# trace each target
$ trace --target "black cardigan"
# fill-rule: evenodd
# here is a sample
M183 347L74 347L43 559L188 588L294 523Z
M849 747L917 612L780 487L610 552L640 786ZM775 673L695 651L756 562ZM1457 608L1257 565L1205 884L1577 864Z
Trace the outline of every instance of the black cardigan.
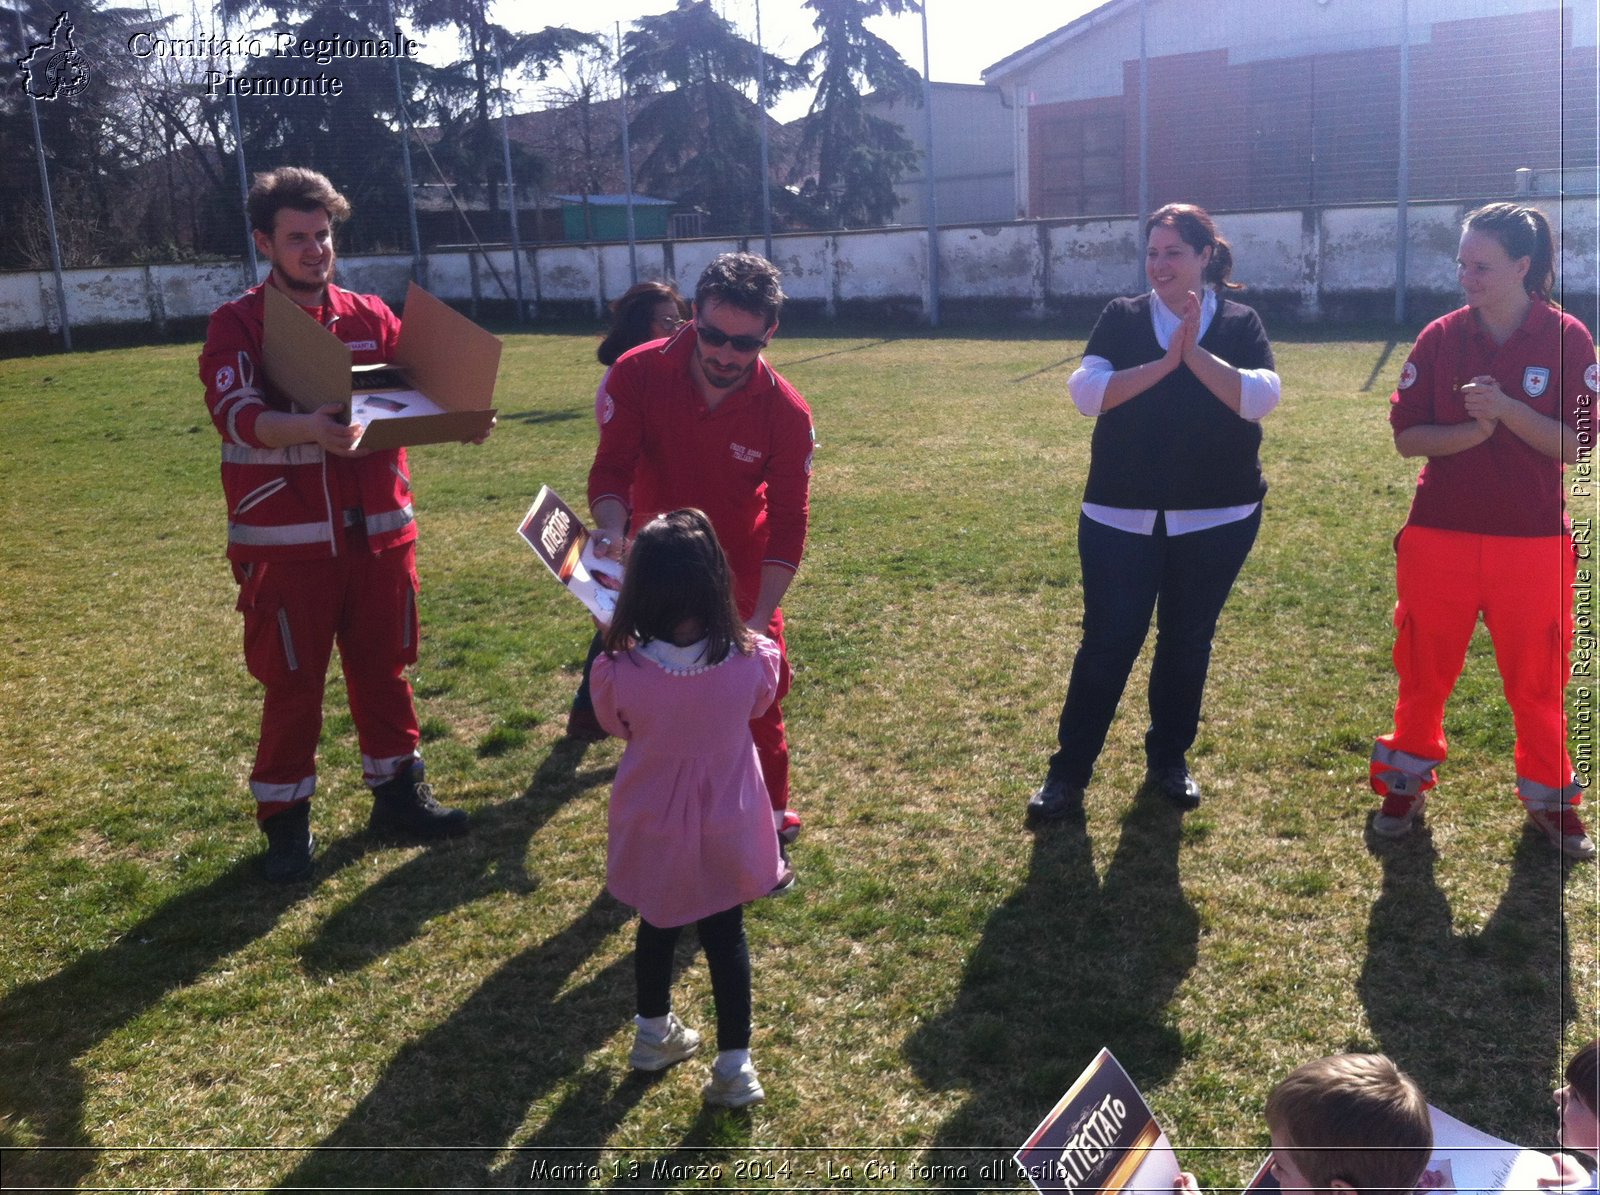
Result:
M1258 502L1267 491L1258 456L1262 435L1259 425L1234 413L1205 388L1185 364L1151 388L1096 418L1084 502L1129 509L1186 510L1238 506ZM1102 312L1087 343L1086 354L1103 357L1118 371L1160 359L1164 354L1152 327L1150 295L1113 300ZM1252 308L1221 298L1216 312L1200 343L1217 357L1240 369L1274 368L1273 354L1262 323Z

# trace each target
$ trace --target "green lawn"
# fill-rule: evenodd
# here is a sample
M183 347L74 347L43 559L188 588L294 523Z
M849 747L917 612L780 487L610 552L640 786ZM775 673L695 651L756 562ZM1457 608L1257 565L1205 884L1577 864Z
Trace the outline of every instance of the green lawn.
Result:
M1596 1034L1597 868L1564 868L1512 802L1512 732L1485 635L1479 635L1450 712L1451 758L1422 834L1381 848L1367 836L1366 752L1391 712L1392 537L1408 506L1414 468L1392 453L1384 413L1409 339L1281 337L1285 403L1266 423L1270 492L1262 534L1222 622L1194 766L1208 799L1187 818L1132 797L1142 774L1142 664L1101 761L1084 829L1027 834L1021 812L1049 753L1081 613L1073 532L1091 431L1064 393L1081 339L798 335L786 328L770 358L811 400L819 436L809 557L785 604L797 681L788 703L797 805L806 817L796 892L750 910L759 1063L770 1101L746 1116L702 1111L698 1061L648 1081L629 1075L632 922L603 892L605 801L617 744L575 750L559 737L590 627L514 533L540 483L580 503L593 442L594 341L587 333L509 336L499 390L501 426L487 446L416 449L424 637L415 677L431 775L444 798L474 811L475 833L436 850L378 848L362 834L368 806L338 679L331 686L315 821L323 846L315 885L284 891L257 882L258 835L246 790L259 702L239 652L214 434L199 397L194 344L0 362L0 902L0 1159L5 1185L128 1188L633 1187L1015 1189L990 1177L1102 1044L1122 1060L1203 1182L1238 1186L1265 1147L1261 1105L1274 1080L1302 1059L1346 1048L1385 1049L1452 1115L1529 1145L1555 1138L1548 1090L1570 1048ZM710 986L697 956L676 988L684 1019L711 1029ZM1572 505L1580 525L1596 516L1592 485Z

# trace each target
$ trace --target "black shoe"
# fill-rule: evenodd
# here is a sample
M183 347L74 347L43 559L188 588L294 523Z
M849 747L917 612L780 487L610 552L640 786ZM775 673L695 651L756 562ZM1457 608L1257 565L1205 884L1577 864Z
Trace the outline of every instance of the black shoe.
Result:
M585 743L599 742L610 736L600 723L592 708L581 708L574 706L570 709L566 727L566 738Z
M1151 767L1146 773L1145 787L1158 793L1180 809L1189 810L1197 808L1201 803L1201 790L1184 764L1160 768Z
M309 829L310 800L306 799L295 803L259 823L269 842L261 864L264 877L270 883L290 883L307 879L311 874L315 840Z
M1049 776L1031 798L1027 804L1025 824L1030 827L1082 814L1084 790L1081 786L1074 786L1057 777Z
M416 767L409 768L373 789L374 802L368 825L369 832L385 836L397 836L429 841L452 837L466 832L469 820L466 811L444 807L438 803L429 784L415 778Z

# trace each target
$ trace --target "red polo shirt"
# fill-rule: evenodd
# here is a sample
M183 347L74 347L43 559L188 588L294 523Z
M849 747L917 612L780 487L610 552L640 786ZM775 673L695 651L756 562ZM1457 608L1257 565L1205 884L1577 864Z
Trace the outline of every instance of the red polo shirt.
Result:
M600 403L600 443L587 485L590 504L610 496L629 506L636 529L658 514L687 506L705 511L729 557L736 578L741 612L747 615L754 603L762 565L771 562L795 571L801 562L808 525L813 438L811 412L801 395L760 358L747 382L710 410L699 396L689 369L697 339L691 324L670 340L642 346L621 357L608 373Z
M1521 326L1499 347L1482 329L1472 308L1461 308L1429 324L1418 338L1391 399L1390 423L1396 434L1412 426L1470 422L1459 386L1480 374L1493 376L1505 394L1574 429L1584 451L1593 446L1596 385L1600 378L1593 341L1580 321L1536 299ZM1539 452L1501 425L1488 440L1468 450L1427 460L1420 474L1407 524L1482 534L1524 537L1558 535L1568 528L1562 463Z

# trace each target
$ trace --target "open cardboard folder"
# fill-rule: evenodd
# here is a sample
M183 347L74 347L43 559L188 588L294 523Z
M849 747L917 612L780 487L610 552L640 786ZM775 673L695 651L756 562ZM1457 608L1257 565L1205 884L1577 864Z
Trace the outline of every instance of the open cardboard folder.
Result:
M473 439L491 428L497 410L491 406L502 346L500 340L412 282L408 289L395 358L381 388L362 388L362 370L353 370L349 348L277 288L267 285L263 354L267 378L306 412L328 404L341 405L347 423L354 408L365 427L359 447L377 449Z

